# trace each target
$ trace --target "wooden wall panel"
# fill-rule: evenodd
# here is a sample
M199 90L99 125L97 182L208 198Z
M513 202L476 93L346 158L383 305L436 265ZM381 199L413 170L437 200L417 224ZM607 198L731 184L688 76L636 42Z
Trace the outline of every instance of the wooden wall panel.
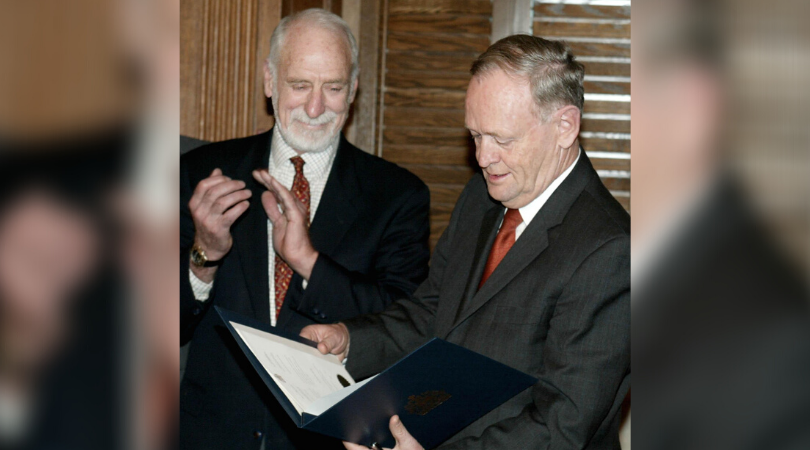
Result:
M250 135L272 126L272 119L268 114L261 87L262 63L268 49L269 36L280 19L280 0L181 0L181 134L204 140L215 141Z
M488 0L388 0L385 16L385 49L384 76L380 101L380 121L382 133L378 147L378 154L409 169L427 183L431 191L431 246L435 244L448 222L450 213L465 184L476 173L477 167L474 158L474 148L469 133L464 126L464 105L466 89L470 78L469 69L476 57L490 45L492 3Z

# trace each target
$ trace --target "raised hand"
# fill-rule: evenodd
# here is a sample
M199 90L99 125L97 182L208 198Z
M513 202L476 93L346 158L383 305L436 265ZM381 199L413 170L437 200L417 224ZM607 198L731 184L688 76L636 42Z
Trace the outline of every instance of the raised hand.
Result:
M253 177L269 190L262 194L262 204L273 226L273 244L276 254L280 257L297 273L308 281L319 254L312 245L309 235L308 226L309 220L305 206L293 196L291 192L269 174L266 169L253 171Z
M305 338L318 343L318 350L323 354L334 354L338 356L339 360L344 360L348 353L349 347L349 332L346 326L341 323L326 325L310 325L305 327L301 330L300 335Z
M233 240L230 229L233 223L246 211L249 206L247 199L251 197L252 193L241 180L235 180L223 175L219 168L213 170L210 176L199 182L189 202L189 206L195 227L195 244L199 245L205 252L209 260L216 261L225 256L230 250L233 244ZM192 266L192 269L198 277L204 281L212 281L217 267L203 268Z

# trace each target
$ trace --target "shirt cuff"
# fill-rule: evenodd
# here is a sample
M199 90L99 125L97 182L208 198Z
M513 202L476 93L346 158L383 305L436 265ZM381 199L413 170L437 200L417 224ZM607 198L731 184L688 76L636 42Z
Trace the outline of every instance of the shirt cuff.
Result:
M207 283L201 280L195 275L191 269L189 269L189 276L190 282L194 296L196 300L204 302L208 300L211 290L213 286L213 282Z

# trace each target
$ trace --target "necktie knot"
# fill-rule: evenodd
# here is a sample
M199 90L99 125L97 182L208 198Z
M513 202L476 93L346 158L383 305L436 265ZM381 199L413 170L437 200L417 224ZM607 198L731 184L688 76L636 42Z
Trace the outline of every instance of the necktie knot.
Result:
M294 166L296 171L296 175L302 175L303 173L303 167L305 163L305 162L301 156L295 156L291 158L290 159L290 160Z
M507 209L507 210L504 216L503 223L501 229L505 228L508 230L513 230L517 228L523 221L522 217L518 209Z

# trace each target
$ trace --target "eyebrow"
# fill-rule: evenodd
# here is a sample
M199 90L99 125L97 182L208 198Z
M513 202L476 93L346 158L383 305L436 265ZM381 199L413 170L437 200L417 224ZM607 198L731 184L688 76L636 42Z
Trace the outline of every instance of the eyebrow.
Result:
M349 82L344 79L335 79L331 80L327 80L322 84L349 84L347 83ZM302 83L312 84L313 83L309 80L301 79L287 79L286 82L291 84Z
M502 139L508 139L504 137L495 132L482 132L470 129L470 128L465 126L465 127L469 132L474 133L478 133L476 134L491 136L495 138Z

